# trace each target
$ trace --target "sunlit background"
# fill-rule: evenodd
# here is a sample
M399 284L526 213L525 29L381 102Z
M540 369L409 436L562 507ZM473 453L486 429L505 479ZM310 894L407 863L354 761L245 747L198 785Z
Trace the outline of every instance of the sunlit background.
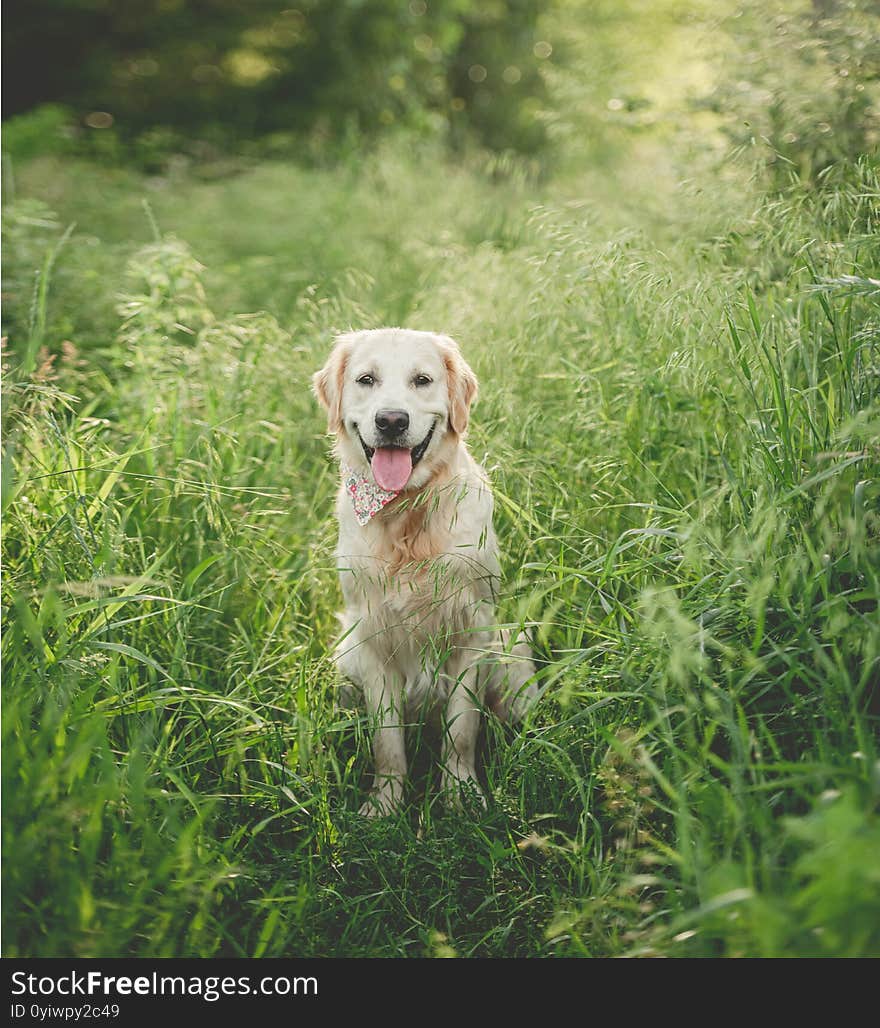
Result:
M880 956L880 191L878 145L880 11L875 0L303 0L21 0L4 4L2 539L3 953L8 956ZM449 817L419 747L402 817L366 824L355 815L371 782L370 744L357 711L339 708L330 651L339 607L332 511L339 478L310 382L339 330L399 324L453 334L481 380L467 443L491 474L503 568L498 619L532 631L544 695L529 722L514 732L485 719L486 812Z
M238 154L323 158L395 130L545 158L611 146L647 135L686 129L705 141L760 139L799 172L815 173L835 157L877 140L877 7L866 0L806 0L769 5L728 0L596 0L409 0L311 0L293 8L275 0L189 2L166 0L120 3L113 0L33 0L8 10L4 32L3 117L11 118L8 147L65 147L129 161L155 173L174 156L196 161Z

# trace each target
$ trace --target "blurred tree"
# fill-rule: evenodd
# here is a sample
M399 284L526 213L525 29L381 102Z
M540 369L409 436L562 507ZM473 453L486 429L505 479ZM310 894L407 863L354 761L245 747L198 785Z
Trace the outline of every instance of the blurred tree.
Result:
M223 142L278 133L314 132L327 138L370 132L401 121L432 129L465 126L492 147L528 150L540 145L542 134L533 109L543 87L538 65L549 56L548 44L541 48L535 22L548 4L533 0L299 0L295 8L280 0L189 0L10 0L5 9L3 117L49 102L69 106L86 132L110 128L126 140L160 128Z

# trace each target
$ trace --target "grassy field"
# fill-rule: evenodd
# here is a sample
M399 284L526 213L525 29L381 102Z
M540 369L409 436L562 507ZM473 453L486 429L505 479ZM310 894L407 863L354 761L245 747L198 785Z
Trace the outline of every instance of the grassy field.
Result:
M769 189L745 155L726 161L656 161L649 181L627 160L542 174L513 159L458 157L393 139L369 154L325 168L266 162L212 181L183 170L152 178L51 155L14 164L7 189L3 497L3 945L6 956L880 956L880 616L880 313L877 162L838 163L821 181ZM503 621L534 624L545 696L528 723L516 732L488 722L483 756L490 808L469 819L443 813L429 759L418 759L409 805L399 818L366 822L356 815L371 776L368 739L357 713L334 707L336 680L328 657L339 599L333 560L335 471L309 383L337 330L386 324L435 329L455 335L482 382L469 445L491 470L504 560Z

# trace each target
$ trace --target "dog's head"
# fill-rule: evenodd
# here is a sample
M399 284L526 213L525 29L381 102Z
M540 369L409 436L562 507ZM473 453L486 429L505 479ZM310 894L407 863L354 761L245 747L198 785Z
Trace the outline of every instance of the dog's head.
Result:
M336 453L345 464L371 475L379 487L391 491L414 490L423 487L450 456L467 427L470 407L477 393L477 379L451 338L433 333L395 328L346 333L338 337L326 365L312 377L315 394L328 413L328 430L336 435Z

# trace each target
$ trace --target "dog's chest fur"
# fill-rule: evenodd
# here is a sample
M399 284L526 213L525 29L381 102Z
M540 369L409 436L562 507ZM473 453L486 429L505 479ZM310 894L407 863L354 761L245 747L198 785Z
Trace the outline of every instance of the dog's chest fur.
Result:
M347 617L359 621L359 635L374 651L388 670L398 672L406 681L407 694L429 690L450 647L480 623L483 608L490 612L498 571L487 486L474 465L474 473L458 479L449 478L414 503L390 505L363 527L355 523L343 492L339 501L340 535L338 561ZM475 637L468 644L479 645Z

